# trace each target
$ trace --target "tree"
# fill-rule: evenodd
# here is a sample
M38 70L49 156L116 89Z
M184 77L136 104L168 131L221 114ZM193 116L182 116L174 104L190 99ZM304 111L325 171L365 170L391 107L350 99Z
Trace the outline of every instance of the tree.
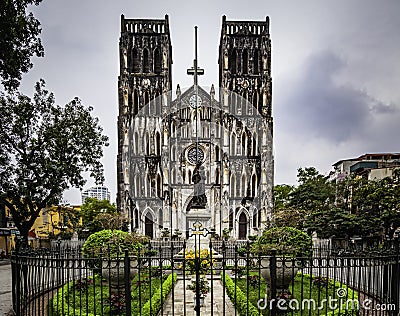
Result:
M301 209L312 212L328 208L331 203L335 200L335 186L325 176L321 174L313 167L307 168L299 168L297 177L299 184L290 194L290 206L297 209Z
M39 5L42 0L2 0L0 7L0 75L2 83L6 89L10 90L18 88L23 73L27 73L33 65L30 58L35 55L38 57L44 56L44 50L39 37L41 30L39 21L35 19L32 13L27 13L27 9L28 5Z
M102 214L117 215L117 210L115 205L110 203L108 200L100 200L93 198L87 197L84 203L81 207L82 224L84 228L89 230L90 233L94 233L104 229L103 225L104 221L104 217L99 216Z
M291 195L295 188L293 186L285 184L281 184L283 185L278 185L274 186L273 193L274 191L274 206L275 210L279 210L288 208L290 204L291 199Z
M92 108L83 106L79 99L75 98L63 107L55 105L54 96L45 89L45 84L42 80L37 83L33 99L19 93L4 95L0 94L0 141L2 145L0 149L0 203L4 203L9 209L16 225L22 237L27 238L28 233L39 214L41 209L58 203L63 192L70 187L82 188L86 181L83 176L83 172L87 172L100 184L103 180L103 167L100 160L103 154L103 146L107 144L108 138L102 134L102 129L98 123L98 119L91 116Z

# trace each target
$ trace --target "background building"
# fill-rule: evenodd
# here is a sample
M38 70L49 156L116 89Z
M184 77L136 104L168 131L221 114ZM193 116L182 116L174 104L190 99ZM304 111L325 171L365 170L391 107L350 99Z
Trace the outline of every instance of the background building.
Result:
M82 192L82 205L85 201L85 200L87 197L96 198L99 200L106 200L110 201L110 192L108 188L103 186L95 186L97 187L92 187Z
M352 174L362 176L370 180L378 180L387 177L391 177L394 169L400 168L400 153L368 153L355 158L340 160L333 164L333 170L330 175L330 180L340 180Z
M179 230L186 233L197 220L206 228L213 229L221 236L224 229L229 229L234 238L243 239L256 234L267 225L272 213L273 167L272 145L273 141L271 59L271 47L268 18L264 21L228 21L223 16L219 52L219 100L213 85L208 91L196 85L182 92L178 84L174 98L171 92L172 82L172 52L168 16L163 20L125 19L123 15L121 19L119 92L118 142L118 185L117 208L129 215L131 229L140 231L153 238L160 236L161 229Z

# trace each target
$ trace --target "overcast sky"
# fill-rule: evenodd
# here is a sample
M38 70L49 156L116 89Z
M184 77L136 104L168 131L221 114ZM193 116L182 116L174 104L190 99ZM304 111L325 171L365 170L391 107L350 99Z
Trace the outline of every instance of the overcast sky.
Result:
M326 175L334 162L372 152L400 152L400 1L352 0L320 1L274 1L270 0L256 1L170 1L44 0L41 5L32 9L42 25L42 40L45 47L45 57L34 61L34 68L23 78L22 91L31 96L34 84L40 77L45 79L49 90L55 93L57 103L64 104L77 95L87 105L93 105L106 134L110 137L110 146L104 149L104 160L106 183L114 201L116 192L117 116L118 112L117 81L119 66L119 53L120 15L124 14L126 18L164 18L165 14L169 15L173 57L173 86L189 87L193 79L186 75L186 69L192 65L194 25L198 26L199 65L205 69L205 75L200 78L199 84L205 86L218 85L218 70L217 61L222 15L226 15L228 20L264 20L269 15L272 45L273 106L274 126L275 183L295 184L298 167L314 166ZM65 195L69 203L80 203L79 191L70 191ZM85 189L94 183L88 181Z

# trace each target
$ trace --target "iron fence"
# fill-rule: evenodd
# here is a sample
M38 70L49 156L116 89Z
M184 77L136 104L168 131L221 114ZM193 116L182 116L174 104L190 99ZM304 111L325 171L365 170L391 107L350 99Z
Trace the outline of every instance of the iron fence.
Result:
M126 252L113 257L107 256L83 256L79 248L64 248L45 250L20 249L12 254L12 280L13 310L18 315L228 315L399 315L399 248L392 245L381 249L344 249L318 248L305 258L273 254L266 256L251 251L250 243L218 242L209 242L208 247L193 247L192 243L163 241L150 243L139 256L131 256Z

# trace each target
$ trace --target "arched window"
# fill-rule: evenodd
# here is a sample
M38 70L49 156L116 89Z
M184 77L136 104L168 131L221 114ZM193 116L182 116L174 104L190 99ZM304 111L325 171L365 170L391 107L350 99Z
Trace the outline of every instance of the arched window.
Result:
M174 120L171 124L171 135L172 137L176 137L176 126Z
M234 214L232 208L229 213L229 228L232 229L233 229L234 218Z
M257 209L254 209L253 214L253 228L257 228L258 227L257 222L258 218L257 217Z
M215 183L218 184L220 183L220 172L218 167L216 170L216 176Z
M136 197L139 197L141 195L140 184L140 179L139 175L135 175L135 193Z
M148 173L145 177L145 195L146 197L150 197L151 195L151 181L149 180L149 176Z
M161 155L161 140L160 133L158 132L156 132L155 139L155 149L156 153L155 154L157 155Z
M259 74L259 53L258 49L255 49L254 53L253 62L253 73L255 74Z
M156 193L157 191L157 196L161 198L162 196L162 180L160 175L158 173L156 180L156 184L157 188Z
M144 105L147 109L151 109L150 108L149 100L150 101L149 91L145 91L144 96ZM148 114L153 114L151 113L150 113Z
M188 171L188 183L190 184L192 181L192 173L190 169Z
M242 96L242 115L247 115L247 109L248 105L247 107L248 99L248 94L247 90L244 90Z
M143 51L143 71L144 73L148 73L150 72L149 59L149 55L148 50L146 47Z
M246 155L247 153L247 135L245 131L242 134L242 145L241 143L242 151L242 155Z
M232 133L231 136L230 146L231 148L231 155L236 155L236 137L235 133Z
M144 142L145 140L146 148L146 155L150 155L150 147L151 149L150 138L148 132L146 132Z
M135 228L138 228L139 226L139 212L137 208L135 207L134 211L135 221Z
M242 74L248 74L248 53L247 49L245 49L242 54L242 61L243 59L242 66Z
M161 73L162 67L162 60L159 47L154 50L154 73L159 74Z
M172 184L176 184L176 171L174 167L171 171L171 182Z
M256 90L253 94L253 113L257 113L256 112L258 108L258 102L259 96L257 91Z
M246 190L247 192L246 188L247 188L246 178L245 174L242 175L241 192L241 197L245 197L246 195Z
M233 49L229 57L229 68L231 72L231 74L236 74L237 72L237 53L236 49Z
M248 140L248 145L246 154L247 156L251 156L252 154L252 148L253 140L251 136Z
M139 57L138 50L135 48L133 48L132 53L132 59L133 63L132 68L133 68L133 72L138 73L136 72L140 72L140 68Z
M161 108L162 104L161 102L160 91L157 89L155 93L155 100L154 98L155 104L155 113L157 114L161 114L162 110Z
M133 93L133 115L135 116L139 111L139 95L137 90L135 89Z
M158 214L158 222L159 226L163 226L163 213L161 208L160 207Z
M139 154L139 139L138 132L135 132L134 137L134 148L135 154Z
M254 156L258 155L257 148L257 135L255 132L253 135L252 150L252 155Z
M252 180L251 187L251 196L254 197L256 196L257 190L257 176L254 174L253 173L251 180Z
M176 146L174 145L171 146L171 152L170 150L171 154L171 161L176 161Z
M235 176L234 174L231 175L230 184L230 194L232 197L235 196L236 181Z

